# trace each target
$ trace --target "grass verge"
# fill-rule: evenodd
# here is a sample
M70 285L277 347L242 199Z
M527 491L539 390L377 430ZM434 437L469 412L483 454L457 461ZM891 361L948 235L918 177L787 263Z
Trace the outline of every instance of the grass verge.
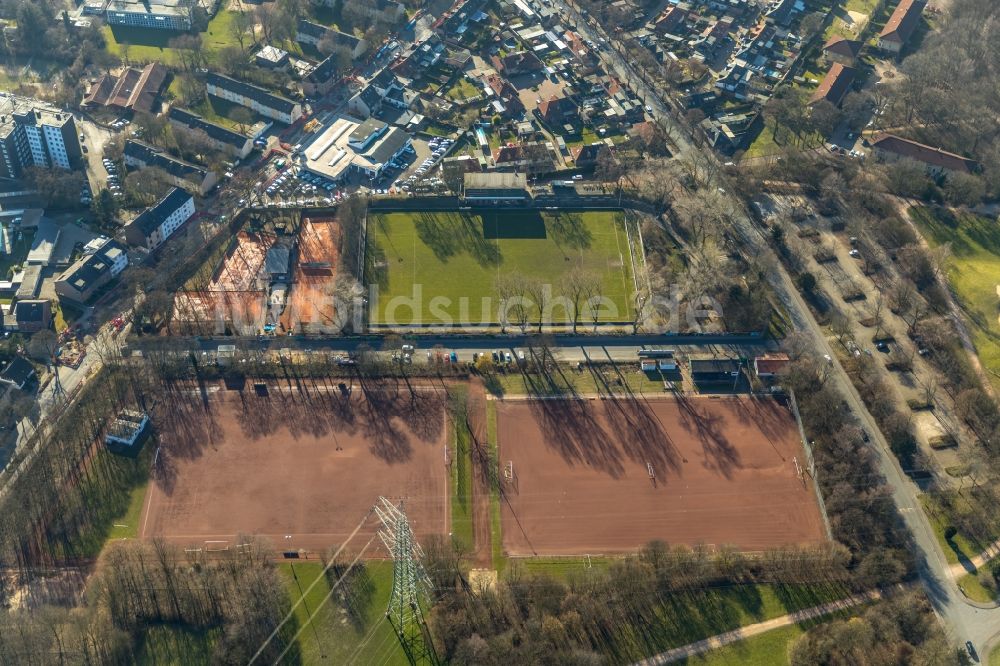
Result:
M487 435L490 463L495 473L496 482L491 483L490 494L490 524L493 568L500 574L505 568L507 562L503 554L501 516L501 500L499 482L497 431L497 419L495 402L490 399L487 403Z
M136 665L141 666L184 666L197 663L207 664L212 662L212 651L216 641L220 638L221 630L196 630L174 625L157 625L144 628L136 654Z
M973 572L965 575L958 579L957 583L960 588L968 598L974 601L982 603L990 603L996 601L996 594L982 585L979 580L978 572Z
M139 526L146 493L148 486L148 481L144 481L130 490L128 505L124 513L115 519L107 539L131 539L138 538Z
M792 643L804 633L804 629L796 625L790 625L736 642L691 658L685 662L690 666L784 666L789 664L789 651Z
M907 212L932 247L950 244L951 257L947 269L948 280L970 323L970 331L980 360L987 369L992 384L1000 391L1000 326L997 317L997 287L1000 283L1000 229L994 220L968 213L954 213L946 209L923 207L913 207Z
M451 488L451 500L450 504L452 539L465 552L471 552L474 548L473 505L473 480L471 435L466 418L467 402L467 386L450 386L448 390L452 427L451 447L453 456L449 481Z
M959 514L973 511L967 500L961 495L957 493L951 493L949 508L942 503L942 499L928 494L921 494L920 500L937 539L949 563L956 564L963 561L967 562L980 553L986 547L986 543L981 544L977 541L959 531L950 539L945 537L945 530L954 523L949 518L949 512L955 512Z
M292 605L296 604L305 592L305 600L295 608L295 616L301 630L298 640L302 664L408 664L406 656L401 648L394 632L384 615L392 589L392 562L378 561L358 564L333 595L327 600L331 585L330 578L322 573L323 565L319 563L281 564L279 569L284 578ZM320 577L314 588L308 589Z

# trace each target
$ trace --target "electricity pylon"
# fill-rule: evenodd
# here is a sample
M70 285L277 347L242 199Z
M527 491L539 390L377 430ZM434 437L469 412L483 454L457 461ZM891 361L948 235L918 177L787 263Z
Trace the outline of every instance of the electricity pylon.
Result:
M394 565L392 591L386 614L411 664L424 663L438 664L420 604L421 595L430 593L432 585L421 563L423 555L422 550L415 539L401 502L398 507L385 498L381 496L373 508L382 524L379 535L392 557Z

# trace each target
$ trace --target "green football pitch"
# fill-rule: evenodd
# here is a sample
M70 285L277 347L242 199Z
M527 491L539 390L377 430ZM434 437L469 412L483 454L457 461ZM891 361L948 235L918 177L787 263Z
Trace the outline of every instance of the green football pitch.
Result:
M623 212L614 211L566 211L504 210L491 212L439 211L372 214L369 218L368 283L378 287L370 306L371 323L386 325L439 325L497 323L499 304L497 285L505 276L518 275L550 287L552 297L564 296L564 275L577 268L600 284L600 295L606 304L600 311L600 321L629 321L634 307L633 259ZM571 318L564 307L553 306L546 323L565 323ZM537 322L537 306L532 306L531 322ZM592 320L586 313L580 318L581 326Z

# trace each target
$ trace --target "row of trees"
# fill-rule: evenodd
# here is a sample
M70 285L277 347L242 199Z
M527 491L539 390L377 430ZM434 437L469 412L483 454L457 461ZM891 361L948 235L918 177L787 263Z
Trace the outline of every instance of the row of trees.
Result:
M990 0L956 0L951 3L945 16L925 38L918 51L904 60L900 67L900 75L888 84L882 125L901 128L905 134L922 142L974 158L982 164L982 174L973 176L951 175L945 183L945 194L957 203L974 203L985 196L994 197L1000 194L1000 107L993 83L1000 72L1000 55L991 46L1000 36L996 4ZM919 187L930 188L926 176L910 165L909 171L896 178L896 184L911 191Z
M155 653L144 645L150 628L167 624L171 631L219 636L212 642L211 657L214 663L248 663L286 615L291 605L273 561L275 554L269 545L252 538L242 538L240 548L206 560L201 553L187 553L167 543L120 542L110 545L99 570L89 583L85 600L77 607L47 606L31 610L18 610L0 615L0 662L26 664L76 663L131 664L144 659L156 659ZM273 663L283 653L297 626L292 620L267 645L259 658L265 663ZM297 647L292 645L289 654L293 661L297 656ZM183 659L193 655L177 655Z
M818 664L851 664L859 666L876 666L905 663L916 666L955 665L966 662L950 645L926 597L917 592L910 592L868 609L858 616L822 624L810 630L794 643L789 659L792 666L812 666Z
M615 561L606 568L582 569L565 582L542 575L527 575L513 562L503 579L492 586L475 589L456 584L460 577L454 552L447 544L427 543L427 568L439 596L431 611L430 623L438 654L444 662L453 664L550 663L598 664L634 661L687 640L716 633L743 602L752 607L757 593L750 583L778 581L780 595L807 595L798 602L810 603L808 596L826 587L842 590L846 554L838 547L818 550L774 550L753 559L728 549L716 554L702 548L691 549L652 542L637 555ZM738 595L717 594L715 589L730 590L735 585L746 585Z

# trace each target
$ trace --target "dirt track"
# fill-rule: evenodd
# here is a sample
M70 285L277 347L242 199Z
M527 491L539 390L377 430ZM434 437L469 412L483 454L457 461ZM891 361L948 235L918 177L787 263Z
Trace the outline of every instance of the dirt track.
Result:
M502 510L503 545L507 554L524 556L613 553L631 551L656 538L672 544L730 544L744 550L759 550L775 546L821 542L826 536L812 487L797 478L793 457L803 464L804 454L792 412L773 400L743 397L596 401L572 400L510 401L497 404L500 464L513 461L514 481L506 484ZM647 464L653 468L655 480L650 478Z
M360 522L379 495L403 500L417 537L448 533L447 485L444 450L448 438L441 392L422 390L414 401L404 386L371 386L367 401L356 383L351 398L343 398L334 387L310 386L275 390L271 381L267 397L257 395L249 384L240 393L209 386L207 394L189 390L171 396L170 409L157 424L163 442L155 475L141 519L140 537L160 536L194 547L218 548L234 544L237 534L257 534L268 537L279 550L298 549L320 552L343 541ZM360 548L374 532L377 521L373 516L348 549Z

